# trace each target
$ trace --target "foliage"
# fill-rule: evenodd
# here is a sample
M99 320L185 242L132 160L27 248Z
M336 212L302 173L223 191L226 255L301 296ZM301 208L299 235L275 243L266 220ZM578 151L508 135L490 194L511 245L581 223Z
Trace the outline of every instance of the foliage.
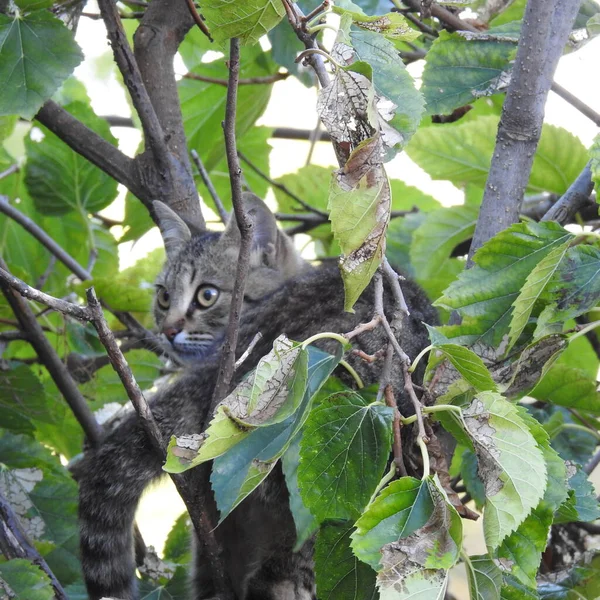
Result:
M598 356L581 331L582 322L593 332L600 296L600 244L596 232L526 219L499 233L476 252L472 268L465 270L464 245L473 235L493 152L503 96L511 76L525 2L517 0L493 18L483 33L450 32L437 19L425 19L435 36L421 30L381 0L339 0L335 5L337 36L329 53L330 83L320 88L316 109L345 163L337 170L309 164L277 181L328 219L307 232L319 257L341 256L347 307L349 311L386 257L423 286L447 323L430 330L432 347L423 384L432 401L423 411L426 420L452 436L458 445L448 472L435 455L435 433L422 458L434 471L422 472L418 459L403 478L389 470L395 412L371 389L352 389L331 376L346 348L333 355L282 336L254 370L218 407L203 438L196 432L170 439L165 470L176 474L213 460L211 482L222 521L282 462L299 545L316 533L315 566L319 600L442 598L458 562L465 564L471 599L597 597L600 584L597 554L591 553L560 576L540 583L538 569L553 526L599 520L598 502L586 469L599 444ZM123 223L112 227L99 212L119 205L117 182L39 121L27 122L51 99L113 146L118 144L107 122L95 113L86 88L72 73L83 57L57 1L18 0L0 10L0 174L0 203L6 201L43 229L82 266L88 265L97 294L113 312L129 311L145 326L151 327L152 284L164 257L160 249L120 272L118 256L154 226L146 208L129 190ZM0 301L0 492L8 499L27 534L72 599L85 597L77 554L76 485L59 459L77 460L85 436L49 373L26 340L9 335L20 327L3 295ZM247 80L238 90L237 145L259 170L269 172L271 128L255 125L267 107L279 69L311 86L315 75L293 60L302 47L285 17L283 3L264 0L201 2L203 16L220 50L233 35L243 40L240 78ZM177 83L187 147L197 150L228 210L231 206L227 163L221 125L227 96L227 61L195 27L185 37L178 52L190 75ZM48 341L78 380L79 389L101 421L126 398L93 329L61 314L35 309ZM49 251L10 218L0 213L0 254L14 274L54 296L83 303L90 281L77 281L64 264L54 264ZM597 192L600 179L600 137L588 148L563 128L544 124L525 194L563 194L589 161ZM170 577L144 578L140 586L145 598L181 598L190 530L183 516L169 534L164 555ZM464 192L464 204L449 207L386 172L388 163L403 150L432 178L452 183ZM33 600L54 597L48 577L28 559L0 560L0 591ZM462 518L466 513L456 489L474 499L474 507L482 516L487 553L468 557L463 548ZM150 390L163 373L163 362L152 352L132 343L128 358L140 386ZM274 192L278 213L292 216L302 208L296 199L243 163L245 182L258 195ZM600 10L594 2L584 2L575 25L597 33ZM406 68L411 53L425 56L420 90ZM210 205L205 185L196 177L195 182L205 205ZM307 23L314 35L325 28L318 18ZM126 336L122 326L111 316L111 327ZM297 3L308 14L317 2ZM394 211L416 211L394 218ZM477 13L485 2L471 4Z

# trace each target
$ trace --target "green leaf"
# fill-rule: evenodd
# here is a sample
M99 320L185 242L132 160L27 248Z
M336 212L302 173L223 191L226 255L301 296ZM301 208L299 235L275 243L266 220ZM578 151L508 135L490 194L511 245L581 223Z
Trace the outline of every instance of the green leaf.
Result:
M319 600L337 600L343 598L351 598L355 600L376 600L378 596L375 587L375 572L367 565L360 561L354 556L350 547L350 536L354 525L348 522L328 522L321 527L318 534L315 549L315 562L316 578Z
M309 204L313 207L322 211L327 211L328 197L327 190L331 181L332 173L332 169L316 165L311 164L302 167L294 173L289 173L277 178L277 182L282 184L290 191ZM294 213L303 208L290 196L277 188L273 188L277 204L278 211L284 213Z
M44 134L44 139L40 142L34 142L31 138L27 138L25 143L28 157L26 168L25 183L38 211L46 215L59 216L74 210L83 215L103 209L115 199L117 192L117 182L70 148L46 128L37 124ZM71 114L115 146L117 140L112 136L108 124L94 114L87 105L76 102L65 107Z
M497 386L481 358L472 351L465 347L454 344L443 344L435 347L444 353L461 375L479 391L497 391Z
M287 450L282 457L282 468L289 493L289 503L296 529L296 539L295 550L299 550L302 546L318 529L318 522L304 503L299 489L298 480L298 467L300 460L300 443L301 435L297 434L293 439Z
M401 60L398 60L398 53L393 43L374 32L357 29L352 29L350 33L350 41L358 61L364 61L372 67L372 81L375 92L380 99L386 99L393 103L393 116L389 122L390 126L399 134L399 138L392 148L388 150L385 160L389 160L406 145L417 129L424 111L424 101L422 95L416 88L413 80Z
M463 410L465 428L471 439L479 462L478 474L484 484L486 492L486 503L484 513L484 530L486 545L493 550L521 524L544 495L547 481L547 472L543 455L529 429L519 415L517 408L495 392L483 392L478 394L468 408Z
M47 407L48 402L44 390L36 376L28 366L23 365L9 370L0 370L0 426L14 433L22 433L31 435L36 430L34 419L46 422L53 422L48 412Z
M529 274L541 260L555 248L572 239L573 235L554 222L543 223L522 223L514 225L500 233L486 243L474 256L476 266L462 273L435 304L450 310L457 310L463 318L463 324L453 329L445 328L446 336L449 331L462 332L469 338L469 345L479 340L491 346L498 346L509 329L512 306Z
M419 32L411 27L405 17L397 13L388 13L381 15L367 16L362 10L358 11L342 6L338 4L333 7L333 12L342 15L347 14L352 20L352 24L356 27L360 29L379 34L391 40L399 40L409 42L414 40L421 36Z
M569 490L567 499L558 509L554 522L559 523L577 522L579 521L590 522L600 518L600 507L594 489L585 472L579 467L575 468L572 464L567 467L570 474L568 481Z
M191 525L189 515L185 511L176 521L166 539L163 554L164 560L187 564L191 559Z
M11 505L30 540L39 544L39 549L54 573L64 585L70 583L80 577L80 566L78 558L77 486L71 476L61 464L59 458L38 443L23 436L17 436L4 432L0 437L0 489Z
M390 213L391 204L390 187L383 167L377 160L373 161L373 155L381 151L381 142L378 135L362 143L354 150L344 168L336 172L331 184L329 200L330 218L334 235L339 242L343 253L340 264L345 291L345 310L351 311L353 306L369 283L380 264L385 252L385 236Z
M75 42L71 33L64 24L47 10L41 10L24 16L10 17L0 13L0 79L3 83L3 92L0 96L0 115L8 115L17 114L26 119L32 119L45 101L49 99L83 59L83 54Z
M225 86L183 78L178 85L185 132L189 148L197 150L206 168L210 172L226 156L221 124L224 117L227 90ZM254 125L256 121L263 113L271 95L272 85L261 84L239 86L236 119L236 135L241 139ZM243 48L241 52L240 78L246 78L271 75L278 70L269 53L265 53L258 45L251 48ZM203 75L226 80L229 72L225 64L225 59L221 58L209 63L203 63L194 68L193 72Z
M382 549L381 563L383 567L377 579L382 599L402 598L407 600L411 598L443 598L447 584L448 569L457 563L462 542L462 522L454 507L449 504L436 475L433 479L427 476L423 484L428 485L434 505L430 518L425 525L407 537L385 545Z
M330 375L342 356L341 345L336 355L330 355L309 345L308 349L308 378L307 387L298 410L285 420L266 427L258 427L238 443L235 452L228 452L214 460L211 478L212 486L219 511L221 521L254 489L262 482L287 448L306 420L313 398Z
M518 581L517 579L509 574L505 574L503 584L501 591L501 600L538 600L539 597L536 591Z
M539 400L559 405L600 414L600 397L596 389L597 385L595 377L591 377L579 369L570 367L564 364L554 364L530 393L531 396Z
M3 585L4 581L10 588L13 593L5 597L17 600L53 600L55 597L51 582L47 574L38 566L26 559L13 559L0 565L0 590L6 592Z
M509 349L513 347L528 323L535 304L543 293L548 283L556 272L564 258L573 240L569 240L561 245L554 247L535 267L528 276L519 294L512 307L513 311L509 331Z
M410 251L411 262L419 281L424 281L437 276L446 264L447 260L456 246L472 237L478 214L478 208L464 205L445 208L429 213L418 229L413 233L413 241Z
M299 486L304 502L318 520L342 518L357 518L369 500L382 476L388 460L391 447L391 426L393 419L393 409L379 403L369 403L356 392L349 391L335 394L325 399L311 411L306 423L301 443L301 459L298 471Z
M465 562L471 600L500 600L500 594L502 583L502 572L490 557L489 555L470 556Z
M123 236L119 239L119 243L130 241L136 241L144 234L156 225L155 224L143 203L130 192L127 192L125 199L125 214L123 222L126 228Z
M596 552L571 568L564 576L556 580L540 583L538 589L541 600L580 600L600 597L600 556Z
M464 485L467 491L473 498L476 505L479 509L484 506L486 500L485 493L485 489L483 483L477 474L478 461L475 452L466 448L462 455L461 460L460 470Z
M434 179L449 180L460 188L469 183L484 189L495 142L498 120L496 116L483 116L469 122L439 126L423 127L417 132L406 149L408 155ZM532 168L527 193L537 193L545 191L562 195L583 169L588 160L587 151L581 142L565 129L544 124Z
M422 90L426 100L428 114L449 114L456 108L464 105L482 96L488 96L503 90L508 85L511 60L515 53L518 40L506 35L489 32L478 34L467 32L450 33L442 30L428 52L426 64L423 73L423 85Z
M511 574L522 583L529 587L536 588L536 577L541 561L541 556L547 545L549 531L553 521L553 511L547 506L537 506L518 528L502 542L497 551L497 557L501 562L504 569L509 569Z
M600 249L593 246L579 245L568 249L565 258L558 266L544 293L544 300L550 304L540 316L536 336L544 333L544 329L548 324L562 322L588 312L600 302Z
M398 480L394 481L382 491L368 507L356 523L356 530L352 535L352 548L357 557L377 570L380 570L381 548L387 544L410 535L425 525L433 513L434 505L430 489L427 483L411 477L403 477Z
M238 37L242 44L252 45L258 42L260 38L279 23L285 14L285 9L281 3L270 0L215 0L202 6L202 12L208 27L215 41L219 43L234 37Z

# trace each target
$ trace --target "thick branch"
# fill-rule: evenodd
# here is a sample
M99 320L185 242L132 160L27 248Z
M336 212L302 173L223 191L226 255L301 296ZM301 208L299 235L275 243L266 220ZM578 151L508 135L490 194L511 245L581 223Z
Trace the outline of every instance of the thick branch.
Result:
M493 156L480 213L469 255L470 260L476 250L494 235L517 221L525 189L542 128L545 102L551 85L554 72L565 45L580 4L578 0L528 0L518 49L506 98L504 103Z
M239 321L243 300L243 296L249 264L253 225L244 210L242 199L242 171L239 163L236 140L235 125L239 71L239 39L233 38L230 43L229 72L224 129L226 152L231 184L233 210L241 236L238 260L229 316L229 322L220 360L217 382L213 393L212 404L212 410L225 395L230 386L234 371L235 351L237 345Z
M135 176L134 161L128 157L98 134L86 126L53 101L49 100L42 107L35 118L45 126L76 152L101 169L106 173L124 185L138 197L142 197L143 193L139 187Z
M49 578L54 592L54 596L56 600L68 600L66 593L44 559L35 547L28 539L22 529L18 519L7 499L0 492L0 549L2 553L8 560L18 558L27 559L44 571Z

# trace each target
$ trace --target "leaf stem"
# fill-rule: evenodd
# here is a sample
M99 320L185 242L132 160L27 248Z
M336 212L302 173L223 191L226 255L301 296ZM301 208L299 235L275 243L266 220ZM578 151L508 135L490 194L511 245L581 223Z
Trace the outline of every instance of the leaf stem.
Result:
M432 413L448 411L452 411L461 414L462 410L460 407L453 405L447 405L442 404L438 405L432 406L422 408L422 413L426 414L428 413ZM408 425L414 423L417 419L417 415L413 415L409 417L402 417L401 420L403 425Z
M430 468L429 454L428 453L427 446L422 436L417 437L417 443L420 449L422 457L423 463L423 473L422 480L429 476Z
M568 340L569 344L579 337L580 337L586 334L590 331L600 326L600 320L594 321L588 324L580 330L573 334L569 336Z
M298 63L309 56L316 54L323 56L326 60L330 62L335 68L341 69L345 68L343 66L333 59L333 57L325 51L318 48L310 48L303 51L296 57L295 62Z
M312 343L321 339L333 339L341 343L345 347L349 344L348 339L342 335L336 333L330 332L321 332L323 333L316 334L310 337L303 342L302 343L302 348L304 349Z
M312 34L314 34L326 29L329 29L337 33L338 29L331 25L326 23L321 23L323 24L318 24L313 26L309 26L307 27L307 31Z
M553 439L564 430L575 430L584 432L590 434L600 441L600 433L583 425L578 424L574 423L565 423L558 427L552 436L552 440Z
M430 344L419 353L413 361L408 370L409 370L410 373L413 373L422 357L428 352L434 348L434 344Z
M359 389L364 389L364 384L358 373L356 371L348 362L343 359L339 361L339 365L344 367L348 371L355 381Z
M396 465L392 462L388 471L383 477L378 484L371 497L367 506L367 507L371 505L374 501L377 496L384 487L393 479L396 474Z

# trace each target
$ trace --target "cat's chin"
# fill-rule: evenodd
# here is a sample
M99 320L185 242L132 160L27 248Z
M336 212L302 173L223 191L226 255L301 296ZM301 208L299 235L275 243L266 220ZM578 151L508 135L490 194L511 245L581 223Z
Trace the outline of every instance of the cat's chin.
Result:
M217 358L216 346L212 344L206 347L186 348L178 347L174 344L173 349L178 359L185 364L190 364Z

